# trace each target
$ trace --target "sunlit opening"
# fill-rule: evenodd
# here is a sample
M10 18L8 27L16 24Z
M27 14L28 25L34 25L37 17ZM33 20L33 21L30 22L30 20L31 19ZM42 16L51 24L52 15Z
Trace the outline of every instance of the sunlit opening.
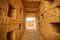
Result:
M26 29L36 29L36 21L35 17L26 17Z

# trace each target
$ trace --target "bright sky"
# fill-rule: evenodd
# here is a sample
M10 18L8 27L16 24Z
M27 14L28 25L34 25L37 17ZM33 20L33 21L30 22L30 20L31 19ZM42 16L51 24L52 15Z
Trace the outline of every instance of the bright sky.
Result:
M30 18L32 17L28 17L27 16L26 21L33 21L34 20L35 22L35 18L34 17Z

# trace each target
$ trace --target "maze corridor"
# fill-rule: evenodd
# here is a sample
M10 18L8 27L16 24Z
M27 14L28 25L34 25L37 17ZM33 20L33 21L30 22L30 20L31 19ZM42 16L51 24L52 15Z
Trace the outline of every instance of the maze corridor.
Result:
M0 0L0 40L60 40L60 0ZM27 17L29 21L26 20ZM29 18L33 18L34 19L29 19Z

